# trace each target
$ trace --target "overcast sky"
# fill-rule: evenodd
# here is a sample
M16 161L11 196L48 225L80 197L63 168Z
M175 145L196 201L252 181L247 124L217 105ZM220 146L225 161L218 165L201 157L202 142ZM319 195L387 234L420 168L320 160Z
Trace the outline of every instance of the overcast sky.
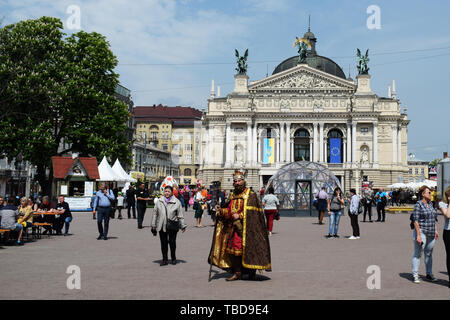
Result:
M301 36L307 31L309 14L311 14L311 30L318 40L316 47L318 54L331 58L355 79L356 73L356 48L369 49L371 82L372 90L380 96L387 96L387 86L395 79L399 99L408 109L408 117L411 121L408 132L408 152L414 152L417 158L429 160L442 156L442 151L450 151L450 87L448 78L450 70L450 2L445 0L437 1L356 1L236 0L223 1L203 0L160 1L128 0L71 1L61 0L0 0L0 17L4 18L3 25L23 20L39 18L44 15L62 19L67 34L78 31L70 28L71 14L67 12L70 5L78 5L81 15L80 28L89 32L94 31L104 34L110 42L113 51L119 60L118 72L121 84L130 89L136 106L157 104L190 106L201 109L206 107L212 79L221 86L222 97L233 90L235 69L234 48L242 53L249 48L248 73L251 81L260 79L271 73L281 61L298 53L292 45L296 36ZM366 22L373 13L366 13L371 4L380 7L380 29L369 29Z

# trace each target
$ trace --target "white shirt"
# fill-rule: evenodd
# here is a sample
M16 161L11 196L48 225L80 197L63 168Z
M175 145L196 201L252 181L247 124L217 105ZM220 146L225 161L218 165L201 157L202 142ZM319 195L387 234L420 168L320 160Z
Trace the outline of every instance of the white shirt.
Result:
M445 220L444 226L444 230L450 230L450 219L444 216ZM439 209L445 208L443 209L447 210L448 208L448 204L444 203L446 202L441 201L440 203L439 201Z
M124 197L120 195L117 197L117 206L123 206L124 204Z
M277 205L279 205L279 200L275 195L271 194L266 194L268 195L265 195L262 201L263 202L265 203L264 209L269 210L275 210L277 209Z

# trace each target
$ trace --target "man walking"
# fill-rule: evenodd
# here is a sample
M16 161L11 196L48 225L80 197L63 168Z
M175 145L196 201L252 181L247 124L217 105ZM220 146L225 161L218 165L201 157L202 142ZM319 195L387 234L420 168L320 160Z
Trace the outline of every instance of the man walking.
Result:
M139 185L139 190L136 192L137 204L138 218L137 216L138 229L142 229L143 228L142 224L144 219L146 208L147 202L150 198L149 192L145 188L144 182Z
M127 212L128 218L129 220L131 217L130 212L130 208L132 208L133 212L133 219L136 219L136 203L135 194L136 192L133 185L131 183L127 191L126 192Z
M379 222L385 222L385 207L387 203L387 195L383 188L380 188L378 192L376 193L375 198L377 202L377 211L378 217L376 221Z
M93 211L94 216L97 211L97 220L99 235L97 240L102 240L100 239L108 240L109 219L110 219L111 206L115 198L113 193L111 189L107 189L103 182L100 186L100 190L96 193L96 197L94 202ZM105 224L103 229L102 221Z

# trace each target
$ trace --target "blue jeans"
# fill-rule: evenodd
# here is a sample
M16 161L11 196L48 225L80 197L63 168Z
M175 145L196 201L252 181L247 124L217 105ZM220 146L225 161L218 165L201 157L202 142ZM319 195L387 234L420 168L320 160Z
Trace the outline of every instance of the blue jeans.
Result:
M71 220L72 222L72 217L67 217L65 220L65 234L68 234L69 227L70 225Z
M99 235L105 237L107 237L109 227L110 211L111 211L110 207L98 207L97 212L97 220ZM104 228L103 230L102 220L104 223Z
M341 211L338 211L334 212L332 210L329 219L329 232L330 236L332 234L337 235L338 233L338 228L341 215ZM334 232L333 234L333 230L334 228Z
M433 248L435 244L435 236L425 236L421 230L421 236L423 244L420 247L416 240L416 232L414 229L413 231L414 251L414 255L412 259L412 272L414 276L418 276L420 261L422 250L424 251L424 260L426 268L426 274L431 276L432 272L432 256Z

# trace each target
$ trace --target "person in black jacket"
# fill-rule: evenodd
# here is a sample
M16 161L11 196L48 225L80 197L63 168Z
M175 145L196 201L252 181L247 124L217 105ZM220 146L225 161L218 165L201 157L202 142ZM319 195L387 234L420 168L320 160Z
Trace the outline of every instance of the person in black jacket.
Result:
M69 205L68 203L64 201L64 196L60 195L58 200L59 200L58 204L56 205L56 209L58 212L60 216L57 220L59 220L57 224L57 231L56 229L57 234L61 234L63 224L65 225L65 229L64 236L67 236L68 234L69 227L72 220L72 216Z
M144 219L146 208L147 202L150 198L150 194L149 194L148 190L145 189L145 187L144 183L141 183L136 193L137 204L138 218L138 229L142 229L143 228L142 224Z
M134 209L133 210L133 219L136 219L136 201L135 196L136 190L135 190L133 185L131 183L127 191L126 192L127 212L128 218L129 220L131 218L130 213L130 208Z

